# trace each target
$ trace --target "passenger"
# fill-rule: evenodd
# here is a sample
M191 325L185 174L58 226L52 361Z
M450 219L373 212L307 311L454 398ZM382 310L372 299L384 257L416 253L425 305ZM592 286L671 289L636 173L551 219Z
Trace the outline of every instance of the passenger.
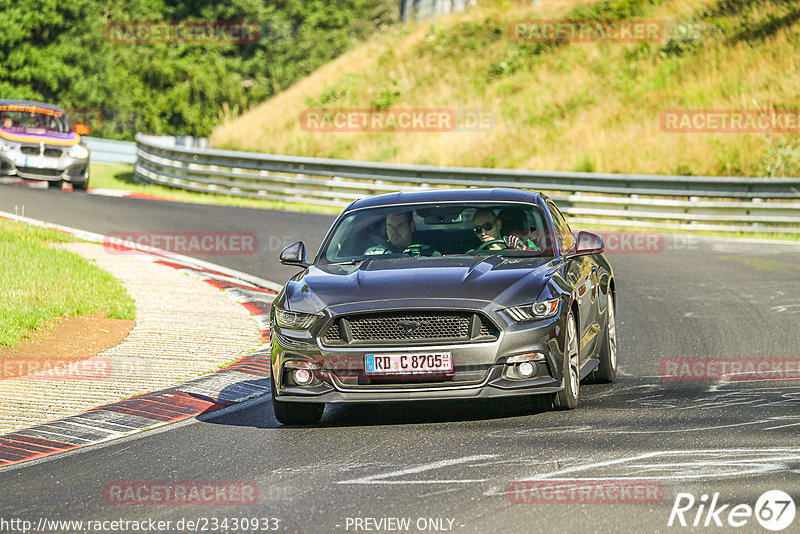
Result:
M477 210L473 217L473 230L480 241L484 244L496 241L487 247L488 250L501 250L507 248L518 250L539 250L530 240L527 243L515 234L503 235L502 230L502 221L497 217L492 209L486 208L482 208Z
M537 243L542 237L540 232L536 230L531 230L525 211L521 208L513 207L502 209L496 216L502 224L503 233L510 236L516 236L530 249L539 251L541 248Z

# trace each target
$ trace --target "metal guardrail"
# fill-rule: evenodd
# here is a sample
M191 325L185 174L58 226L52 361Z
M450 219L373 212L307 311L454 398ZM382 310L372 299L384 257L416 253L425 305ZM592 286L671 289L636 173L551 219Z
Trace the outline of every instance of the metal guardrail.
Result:
M392 164L331 159L272 155L234 151L166 146L157 139L140 134L137 138L137 160L134 173L140 180L183 189L289 202L342 207L358 198L387 192L423 190L439 187L506 187L546 191L575 222L661 228L800 233L800 178L757 178L631 175L572 172L556 172Z
M125 163L134 164L137 160L137 146L135 142L122 141L84 136L82 138L91 152L91 161L97 163ZM166 147L181 147L204 148L208 146L208 139L189 136L147 136L150 141Z
M136 163L136 143L83 136L83 139L91 153L91 161L97 163Z

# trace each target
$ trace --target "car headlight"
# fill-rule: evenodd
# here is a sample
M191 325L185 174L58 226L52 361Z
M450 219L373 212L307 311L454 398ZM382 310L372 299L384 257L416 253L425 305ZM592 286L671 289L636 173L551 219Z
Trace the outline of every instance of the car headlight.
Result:
M68 152L68 156L77 159L84 159L88 157L89 153L88 149L83 146L79 144L71 146Z
M526 305L507 308L503 310L507 316L516 322L520 322L537 319L545 319L557 315L560 308L560 299L552 299L536 302Z
M275 310L275 318L277 325L284 328L297 329L308 329L320 316L318 315L289 311L276 307Z
M0 151L9 151L13 150L18 147L17 146L16 144L12 143L2 140L0 140Z

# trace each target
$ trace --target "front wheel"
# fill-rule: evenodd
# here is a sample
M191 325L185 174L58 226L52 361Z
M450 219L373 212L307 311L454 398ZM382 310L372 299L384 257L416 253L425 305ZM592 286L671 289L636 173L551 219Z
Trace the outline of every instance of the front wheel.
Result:
M593 373L593 382L600 383L610 383L614 382L617 374L617 339L616 330L615 307L613 296L609 291L608 302L608 322L603 342L599 354L599 364Z
M283 425L309 425L318 423L323 415L325 403L311 403L291 402L281 401L276 399L276 390L274 380L271 379L271 386L273 413L276 419Z
M576 323L571 310L567 316L564 355L564 362L563 375L564 389L556 394L553 399L553 408L560 410L570 410L576 408L578 404L580 383L580 366L578 350L578 340Z
M73 183L73 191L79 191L84 192L88 190L89 181L87 179L86 181L79 183Z

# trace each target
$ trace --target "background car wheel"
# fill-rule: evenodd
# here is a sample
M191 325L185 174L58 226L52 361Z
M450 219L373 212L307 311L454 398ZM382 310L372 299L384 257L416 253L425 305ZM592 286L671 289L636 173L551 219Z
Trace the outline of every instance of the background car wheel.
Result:
M617 370L617 346L615 305L613 299L613 295L609 292L608 303L608 324L605 331L604 340L599 353L599 364L592 375L592 381L596 383L611 383L615 381Z
M304 403L280 401L276 399L275 386L274 381L271 380L272 403L274 416L282 425L306 425L318 423L323 415L325 403Z
M73 191L79 191L84 192L88 190L88 186L89 184L88 179L87 181L80 183L73 183Z
M578 404L580 382L579 373L578 339L576 323L571 311L567 315L565 338L563 381L565 389L555 395L553 399L553 408L560 410L568 410L576 408Z
M60 180L56 181L48 181L47 183L48 185L48 189L61 189L62 187L62 182L63 181Z

